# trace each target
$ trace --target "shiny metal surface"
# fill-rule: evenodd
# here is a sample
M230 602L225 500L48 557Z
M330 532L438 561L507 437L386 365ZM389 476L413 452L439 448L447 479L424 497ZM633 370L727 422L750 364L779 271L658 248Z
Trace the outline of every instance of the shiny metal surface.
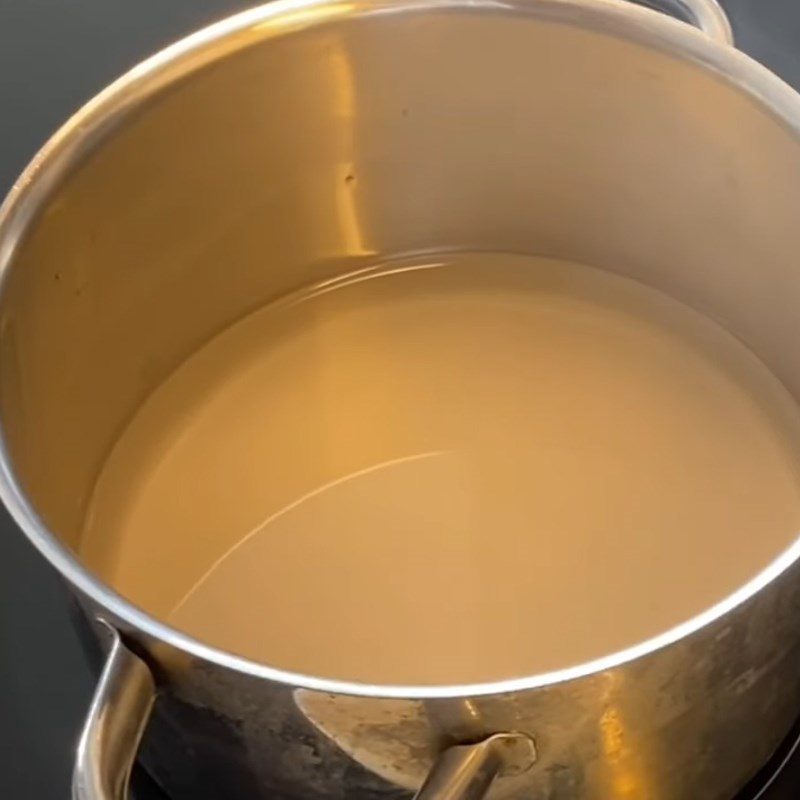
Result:
M143 744L142 759L174 800L231 797L292 800L405 797L419 788L441 750L453 741L477 741L499 731L521 731L536 741L538 762L524 775L497 777L489 797L535 800L728 800L768 756L789 728L800 693L800 545L796 544L734 594L663 635L597 661L552 673L475 686L374 686L288 673L224 653L175 631L131 605L83 568L75 553L91 484L120 428L150 391L194 348L250 310L291 289L388 256L456 248L537 253L609 268L660 288L720 320L750 345L796 395L800 395L797 251L800 240L800 100L789 87L737 51L652 11L606 0L382 0L350 3L281 0L204 30L139 67L86 107L55 136L20 180L0 213L0 416L3 432L0 492L24 532L73 587L90 622L102 617L124 633L157 677L160 693Z
M721 43L730 45L734 43L733 33L729 21L725 12L716 0L679 0L680 4L685 7L700 29L713 39Z
M117 632L110 629L111 646L107 661L97 687L77 749L72 789L72 800L125 800L128 794L127 787L136 752L155 700L155 685L151 672L142 661L124 646Z
M455 745L448 748L441 754L414 800L482 800L495 778L501 774L521 774L532 767L536 759L535 744L526 734L504 733L493 735L478 743Z

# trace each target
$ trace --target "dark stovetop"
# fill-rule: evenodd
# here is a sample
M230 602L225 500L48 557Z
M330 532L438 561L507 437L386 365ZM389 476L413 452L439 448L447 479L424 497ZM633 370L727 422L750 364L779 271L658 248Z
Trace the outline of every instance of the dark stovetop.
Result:
M0 194L4 193L41 143L73 110L128 67L178 37L220 17L253 4L237 0L0 0ZM91 677L71 629L59 582L17 531L4 512L0 510L0 796L16 800L63 800L68 797L73 745L91 690ZM732 19L738 45L800 89L800 0L722 0ZM800 795L800 753L796 754L764 792L768 772L748 792L745 800L796 800ZM162 800L156 790L139 776L138 800ZM769 770L785 759L790 743Z

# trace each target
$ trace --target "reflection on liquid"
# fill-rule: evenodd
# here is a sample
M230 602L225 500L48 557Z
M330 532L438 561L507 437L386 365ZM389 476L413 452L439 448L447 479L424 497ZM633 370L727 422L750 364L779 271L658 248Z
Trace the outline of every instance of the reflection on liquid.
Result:
M527 257L479 253L448 257L434 265L393 264L365 279L313 288L254 313L205 346L153 395L120 440L98 483L82 546L86 560L138 604L213 645L284 669L370 683L455 684L533 675L606 655L688 618L738 585L784 546L798 526L797 409L780 384L726 332L661 294L595 269Z

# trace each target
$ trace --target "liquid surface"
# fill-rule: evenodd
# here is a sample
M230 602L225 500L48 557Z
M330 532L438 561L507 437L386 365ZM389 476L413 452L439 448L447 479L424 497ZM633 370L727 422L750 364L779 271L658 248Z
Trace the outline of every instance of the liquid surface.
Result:
M650 288L591 268L523 256L467 254L365 271L264 308L239 322L201 349L149 398L117 443L99 479L83 537L82 554L123 596L205 642L273 666L322 676L382 683L431 684L496 680L558 669L617 651L672 627L710 606L750 579L794 539L800 523L800 428L794 402L761 363L721 327Z

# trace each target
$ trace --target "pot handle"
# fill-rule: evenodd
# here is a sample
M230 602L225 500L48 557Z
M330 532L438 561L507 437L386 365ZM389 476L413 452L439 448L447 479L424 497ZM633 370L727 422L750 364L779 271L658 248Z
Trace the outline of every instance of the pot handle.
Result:
M731 46L735 43L730 22L725 11L717 0L673 0L688 13L697 27L713 40L722 44ZM658 2L647 1L647 5L658 5Z
M496 733L477 743L454 745L446 749L438 758L423 785L415 796L413 800L482 800L496 777L520 774L528 770L536 760L536 751L533 739L526 734L517 732Z
M156 697L155 681L150 670L144 662L124 645L118 631L101 620L110 633L111 646L79 739L72 783L72 800L127 800L130 775L139 745Z
M118 630L99 619L109 632L111 644L78 744L72 783L72 800L128 800L130 775L142 737L156 698L156 687L152 673L146 664L124 644ZM533 739L522 732L495 733L478 743L454 745L444 749L414 800L481 800L496 777L517 774L527 771L537 759Z

